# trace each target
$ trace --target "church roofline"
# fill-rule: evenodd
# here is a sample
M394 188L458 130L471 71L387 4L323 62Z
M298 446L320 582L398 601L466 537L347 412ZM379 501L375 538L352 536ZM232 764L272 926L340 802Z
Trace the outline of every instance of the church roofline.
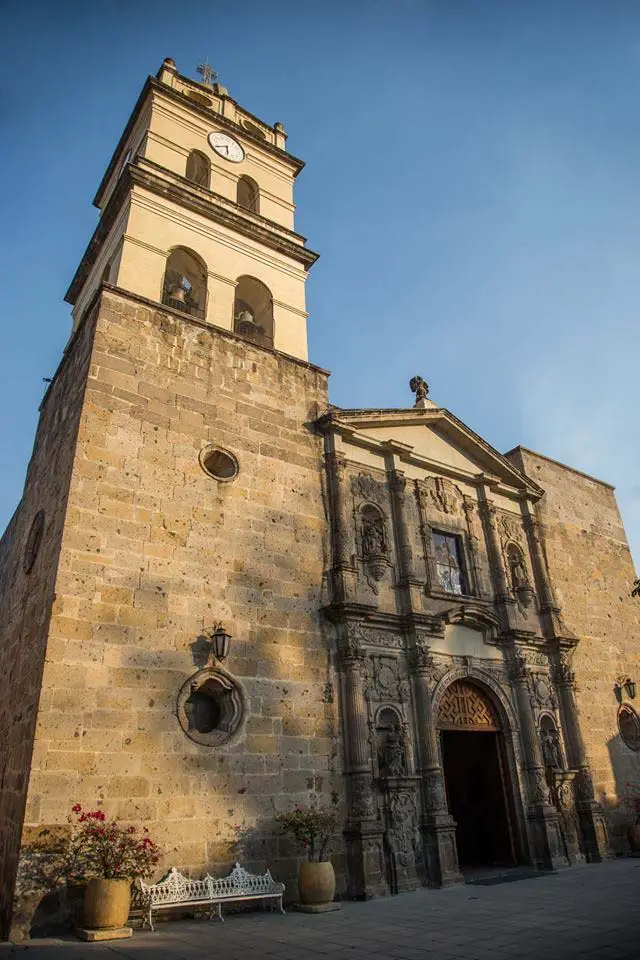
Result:
M447 409L438 407L422 408L416 406L409 408L349 409L333 407L316 421L318 428L324 432L341 426L341 421L371 421L372 425L387 421L391 424L404 422L414 424L443 421L453 427L456 432L463 435L474 445L481 448L487 456L499 462L508 473L520 482L519 486L526 490L533 497L540 498L544 493L543 488L513 464L501 453Z
M598 484L606 487L611 490L616 490L615 486L590 474L550 457L533 450L523 445L518 444L503 455L506 457L518 451L522 451L531 455L547 461L579 475Z
M305 166L305 162L290 153L256 137L244 128L218 113L198 103L152 76L148 76L110 160L93 200L93 205L99 208L106 188L126 142L136 122L151 90L165 94L177 102L187 106L195 112L234 132L281 159L285 159L293 167L295 179ZM265 123L241 106L241 111L261 124ZM184 81L194 83L195 87L202 86L179 74L175 75Z

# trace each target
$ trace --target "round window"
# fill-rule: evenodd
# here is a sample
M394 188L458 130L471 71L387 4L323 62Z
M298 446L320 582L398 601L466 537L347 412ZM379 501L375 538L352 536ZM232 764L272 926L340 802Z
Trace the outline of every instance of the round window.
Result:
M30 529L25 547L23 562L23 568L26 574L31 572L37 558L41 544L44 531L45 515L42 509L35 516Z
M233 480L238 475L239 467L237 459L228 451L215 447L217 448L205 448L200 455L200 463L205 472L215 479L219 481L227 482Z
M620 735L625 744L631 749L636 752L640 751L640 718L634 708L627 704L623 704L618 711L618 727Z
M188 737L198 743L209 746L218 746L234 740L241 731L246 711L244 693L237 681L224 671L216 667L210 667L201 670L187 681L180 690L177 703L177 715L183 730Z

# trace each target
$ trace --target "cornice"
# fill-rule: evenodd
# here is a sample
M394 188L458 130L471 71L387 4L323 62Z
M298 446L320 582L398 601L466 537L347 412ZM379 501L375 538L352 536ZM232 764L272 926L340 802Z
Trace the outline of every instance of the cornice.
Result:
M258 215L247 216L238 205L211 191L207 191L207 197L199 195L197 191L189 186L189 182L172 172L154 164L163 176L142 168L131 162L122 173L92 236L65 296L67 302L74 304L96 259L98 251L110 230L126 196L137 186L249 238L298 262L308 271L320 256L302 245L305 238L276 224L270 228L271 221Z
M371 437L360 431L372 426L421 426L429 424L440 428L445 435L467 449L479 449L485 458L489 458L494 463L493 474L499 464L501 468L502 480L510 489L515 488L523 496L538 499L545 493L540 486L523 473L499 452L445 408L414 408L361 409L347 409L333 408L316 421L317 429L326 434L336 432L354 444L375 450L382 455L386 451L394 452L403 460L429 469L433 469L472 483L483 483L487 477L486 470L474 473L437 462L416 452L411 445L394 441L392 437L385 440ZM505 474L509 479L505 481Z

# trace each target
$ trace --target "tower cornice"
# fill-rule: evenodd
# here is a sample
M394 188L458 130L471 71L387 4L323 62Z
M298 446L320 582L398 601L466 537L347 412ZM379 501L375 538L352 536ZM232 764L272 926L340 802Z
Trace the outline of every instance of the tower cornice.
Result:
M305 247L304 237L258 214L249 213L228 199L212 191L195 186L183 177L148 160L138 163L130 163L123 171L91 238L65 296L67 302L74 304L94 264L99 251L126 199L137 186L178 204L182 207L246 236L302 264L307 271L319 258L319 254Z

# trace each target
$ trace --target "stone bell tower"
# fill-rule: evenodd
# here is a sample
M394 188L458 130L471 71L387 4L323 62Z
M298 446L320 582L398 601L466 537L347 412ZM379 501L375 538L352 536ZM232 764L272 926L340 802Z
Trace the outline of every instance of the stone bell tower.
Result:
M156 76L147 79L95 196L100 219L66 295L73 308L73 334L45 397L23 497L0 546L2 644L7 666L0 680L0 712L5 734L0 752L1 935L26 933L37 902L25 897L18 878L21 854L43 826L64 833L71 804L103 805L107 813L147 827L166 855L165 865L190 870L224 870L236 857L268 863L281 880L292 881L298 865L273 828L274 815L292 803L329 802L339 791L336 706L327 700L328 663L319 621L326 527L322 482L322 439L307 425L327 409L326 372L307 362L305 279L317 256L294 230L293 186L304 164L287 151L283 124L268 125L239 106L205 67L201 83L179 74L173 61L165 60ZM232 637L228 657L216 657L211 637L217 623Z

